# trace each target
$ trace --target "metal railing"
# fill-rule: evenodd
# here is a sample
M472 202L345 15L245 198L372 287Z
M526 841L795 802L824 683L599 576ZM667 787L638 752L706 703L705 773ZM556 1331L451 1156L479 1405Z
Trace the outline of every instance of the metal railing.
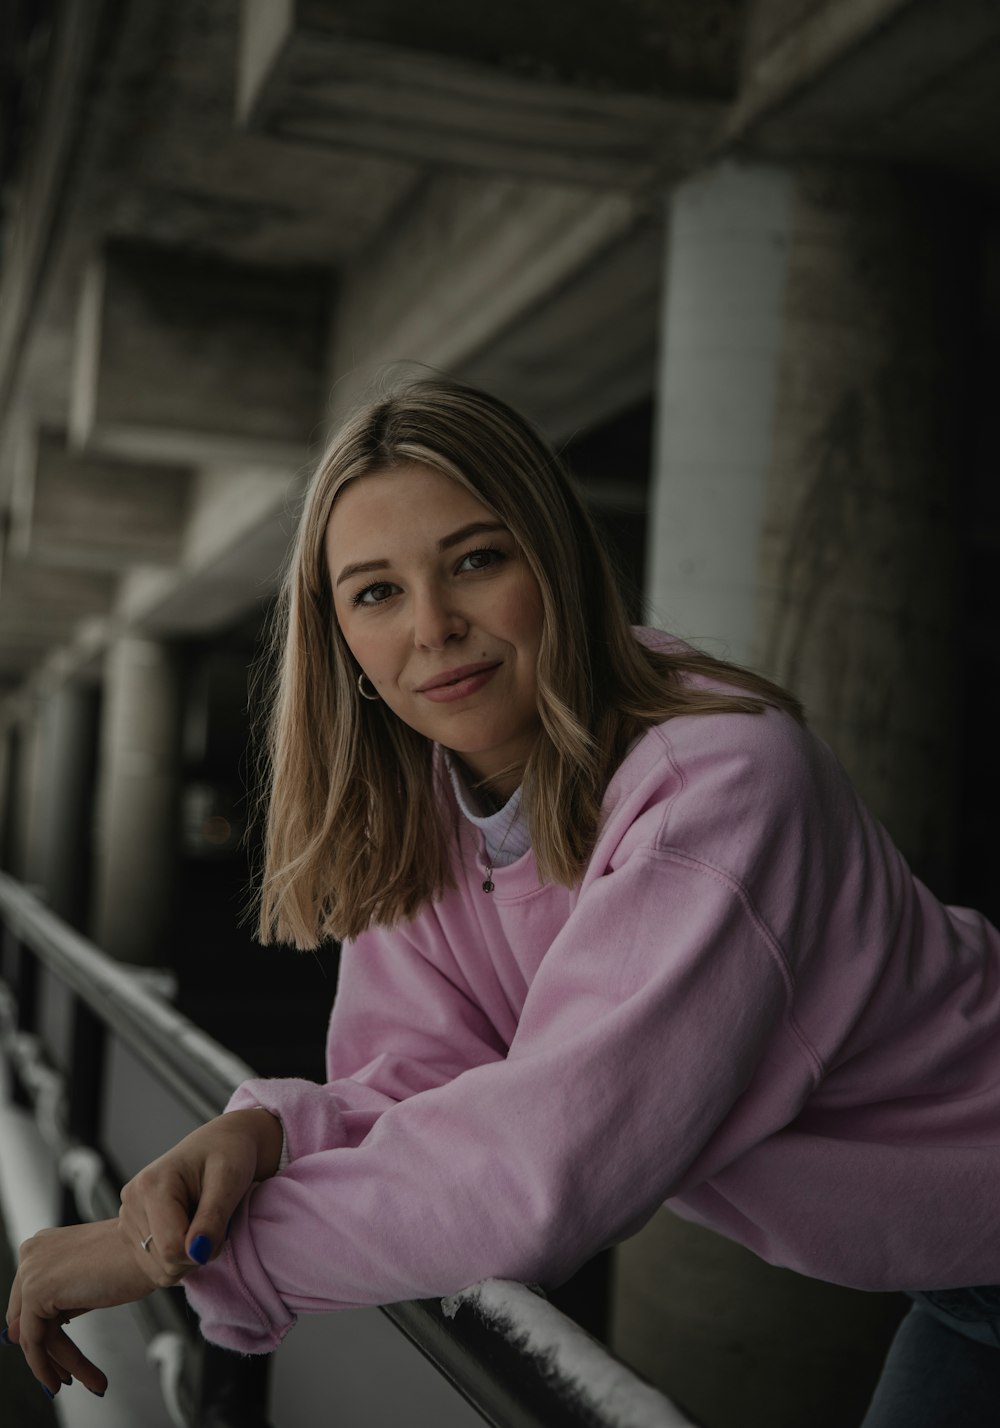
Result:
M4 938L0 1003L0 1047L11 1069L14 1101L33 1110L64 1184L63 1220L109 1218L118 1212L119 1191L101 1151L103 1079L109 1033L121 1040L181 1105L202 1121L219 1114L237 1084L254 1072L145 985L142 974L114 961L58 918L24 886L0 872L0 920ZM384 1313L494 1428L690 1428L689 1420L562 1313L525 1285L487 1280L447 1300L419 1300L384 1307ZM246 1359L202 1342L175 1291L158 1291L135 1306L173 1419L198 1428L270 1428L265 1409L267 1358ZM39 967L68 988L73 1000L67 1075L56 1071L39 1035Z

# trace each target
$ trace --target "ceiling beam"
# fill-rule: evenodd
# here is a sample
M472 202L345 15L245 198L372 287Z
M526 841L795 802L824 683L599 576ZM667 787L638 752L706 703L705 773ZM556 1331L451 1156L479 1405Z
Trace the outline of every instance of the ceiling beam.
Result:
M243 0L237 84L238 122L285 139L384 153L430 166L616 188L641 188L691 170L712 146L736 84L743 6L736 0L702 0L698 8L665 0L654 17L645 5L577 0L572 7L518 1L504 6L470 7L465 0L443 0L416 13L409 0L373 6L356 2L332 6L311 0Z
M118 453L135 460L200 464L220 460L247 459L286 466L305 460L310 436L322 412L324 345L327 331L330 278L316 269L290 270L233 264L147 244L114 242L92 261L84 281L77 332L70 414L70 442L76 448Z
M985 171L993 182L1000 155L1000 96L995 79L1000 45L1000 7L993 0L819 0L787 28L767 24L768 12L785 8L785 0L759 0L751 29L772 35L750 57L739 98L726 121L726 145L741 144L756 153L781 158L840 157L933 164L954 169Z
M15 483L10 540L11 551L52 565L119 573L134 564L172 564L178 557L190 493L191 473L187 468L127 462L104 456L80 456L67 449L64 435L41 428L25 439Z

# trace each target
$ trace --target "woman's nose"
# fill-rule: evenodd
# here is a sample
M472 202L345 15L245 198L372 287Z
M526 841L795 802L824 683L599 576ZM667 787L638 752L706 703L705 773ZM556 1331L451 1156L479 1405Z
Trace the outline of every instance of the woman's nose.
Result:
M418 648L441 649L451 639L463 636L467 632L468 623L452 602L445 598L444 592L429 590L419 595L415 601L414 614L414 641Z

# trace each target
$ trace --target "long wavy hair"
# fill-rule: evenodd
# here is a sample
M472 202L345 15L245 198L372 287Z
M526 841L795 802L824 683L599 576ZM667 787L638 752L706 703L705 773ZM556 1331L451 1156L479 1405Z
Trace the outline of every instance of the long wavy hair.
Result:
M401 721L382 703L362 702L357 685L359 669L338 628L325 552L325 535L337 495L351 480L415 463L459 482L509 528L541 590L543 621L537 671L539 734L522 773L522 801L540 879L570 886L579 880L596 838L604 790L632 740L648 727L679 714L759 713L770 704L801 719L801 707L791 695L751 671L694 651L656 652L635 639L612 569L588 515L555 453L519 414L484 392L446 380L421 378L363 407L336 433L310 484L272 633L281 653L269 704L266 837L259 901L259 937L309 949L328 938L354 937L371 924L395 925L452 884L457 844L455 813L431 742ZM728 689L711 689L690 681L702 675Z

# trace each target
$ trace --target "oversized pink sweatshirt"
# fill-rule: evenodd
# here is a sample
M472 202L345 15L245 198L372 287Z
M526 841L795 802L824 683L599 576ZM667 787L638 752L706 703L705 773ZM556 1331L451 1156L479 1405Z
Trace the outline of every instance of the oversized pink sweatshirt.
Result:
M301 1313L449 1294L488 1276L555 1284L600 1248L631 1234L664 1202L773 1261L834 1282L878 1290L1000 1282L1000 934L975 912L942 906L911 873L826 746L783 713L769 712L679 717L649 731L629 751L607 790L598 842L579 887L540 886L531 853L493 872L495 892L484 895L478 835L465 825L456 888L395 931L371 930L346 946L328 1045L328 1083L259 1079L239 1089L230 1107L267 1106L284 1122L290 1165L244 1198L221 1257L184 1281L208 1339L247 1352L273 1349Z

